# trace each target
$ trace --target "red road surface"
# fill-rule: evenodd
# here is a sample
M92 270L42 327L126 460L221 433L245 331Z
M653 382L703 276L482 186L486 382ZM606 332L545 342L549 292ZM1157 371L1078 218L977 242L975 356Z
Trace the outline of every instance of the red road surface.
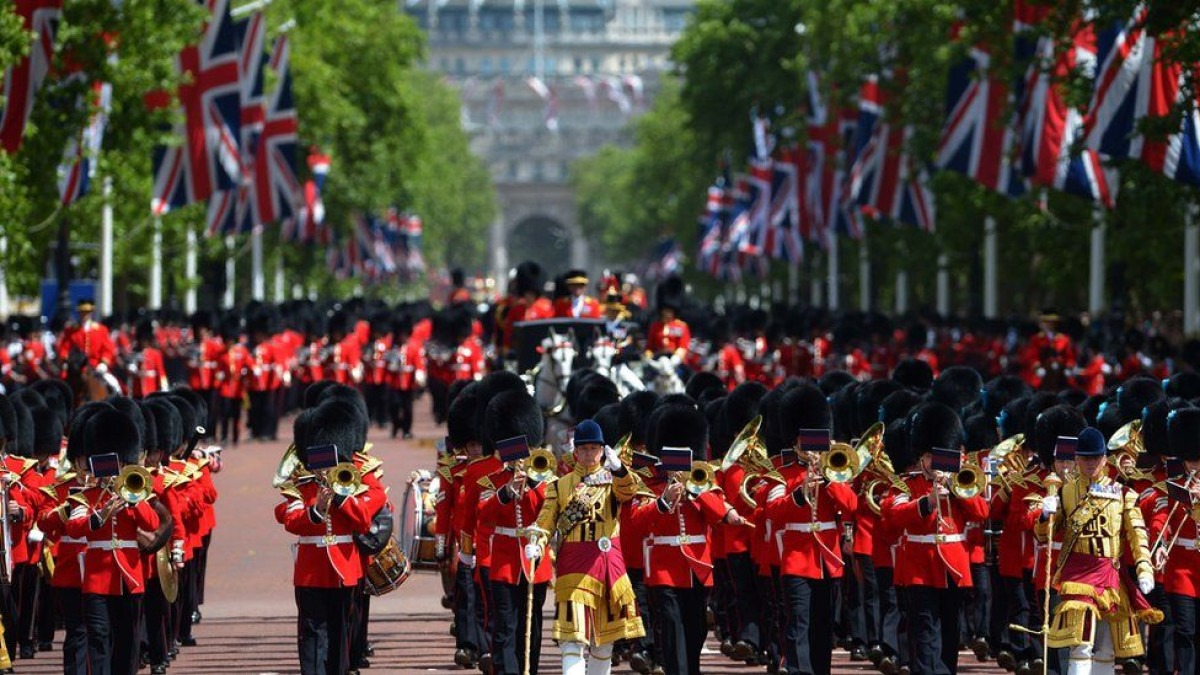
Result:
M292 577L291 538L274 520L272 509L280 498L270 484L277 463L287 444L286 437L275 443L247 443L225 450L224 470L215 477L220 496L216 506L218 523L211 548L203 622L194 629L199 646L184 649L170 669L171 675L233 673L298 674L295 638L295 610ZM372 602L371 636L377 652L366 675L444 671L469 672L452 665L453 639L448 633L450 614L440 606L441 586L433 572L415 572L401 589ZM391 486L391 497L401 499L410 471L434 468L433 440L444 433L431 422L427 398L419 401L415 441L392 440L379 430L372 430L373 452L385 461L385 483ZM56 652L41 653L34 659L15 662L17 673L61 673L61 632L57 633ZM707 674L762 673L765 669L736 665L716 653L705 657ZM850 663L845 652L836 653L834 674L875 673L869 664ZM541 673L558 673L557 648L545 639ZM976 664L971 656L964 653L961 673L1002 673L993 664ZM632 672L622 664L613 672ZM281 430L290 429L290 421L281 425Z

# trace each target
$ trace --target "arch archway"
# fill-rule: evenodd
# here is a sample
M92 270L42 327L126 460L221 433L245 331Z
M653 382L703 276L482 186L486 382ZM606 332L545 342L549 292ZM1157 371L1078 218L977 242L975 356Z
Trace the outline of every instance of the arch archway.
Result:
M539 261L550 273L561 271L570 265L572 253L572 233L566 225L550 217L535 215L523 219L512 226L509 230L505 241L508 251L509 259L513 261L530 260Z

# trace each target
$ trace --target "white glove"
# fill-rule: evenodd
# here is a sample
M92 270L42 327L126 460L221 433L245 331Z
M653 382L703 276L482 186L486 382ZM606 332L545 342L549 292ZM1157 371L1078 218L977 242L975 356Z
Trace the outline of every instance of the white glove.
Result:
M418 388L423 389L426 387L427 381L427 376L425 370L418 370L415 374L415 382Z
M108 367L106 363L101 362L96 365L95 372L102 375L108 373Z
M542 555L542 549L540 545L532 543L525 545L524 550L526 559L533 561L540 559Z
M1153 577L1149 576L1138 576L1138 587L1143 595L1147 595L1153 591L1155 584Z
M1045 517L1049 517L1056 513L1059 507L1059 497L1055 496L1045 496L1042 500L1042 515Z
M610 471L616 471L621 468L622 465L618 453L614 448L605 445L604 456L604 468Z
M459 560L460 564L464 565L469 568L474 568L475 564L475 556L466 554L460 551L457 555Z

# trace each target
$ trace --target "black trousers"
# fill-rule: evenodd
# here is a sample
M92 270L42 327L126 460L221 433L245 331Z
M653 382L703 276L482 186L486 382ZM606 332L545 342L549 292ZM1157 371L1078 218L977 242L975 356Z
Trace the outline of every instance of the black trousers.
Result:
M1008 644L1008 605L1003 586L1003 579L1000 575L998 565L990 563L987 567L991 591L991 604L989 612L988 640L994 654L1004 648L1011 650L1011 645Z
M700 657L708 631L706 611L707 589L693 577L693 586L689 588L679 588L663 586L650 587L650 598L659 614L660 637L664 671L673 675L700 675Z
M989 633L990 609L992 597L989 572L985 564L971 564L971 574L973 586L968 601L965 605L966 633L969 638L987 637Z
M784 574L782 582L788 609L788 619L786 629L786 643L788 647L784 659L788 675L818 675L830 672L833 646L833 631L829 621L821 618L833 616L835 585L839 580L827 579L812 579Z
M391 393L392 419L393 435L398 431L406 434L411 433L413 418L413 404L416 394L415 390L406 390L394 389Z
M349 655L350 627L354 588L317 588L295 587L295 595L298 612L298 640L301 675L345 675L349 669Z
M17 610L17 631L10 640L22 646L32 646L34 642L34 629L36 613L38 605L38 579L40 575L38 567L28 563L15 564L13 570L14 590L15 594L14 599Z
M212 531L203 536L201 540L202 544L200 548L194 552L194 557L197 562L197 571L195 601L196 608L204 604L204 593L207 568L208 553L212 537Z
M490 568L481 566L476 569L477 580L476 593L477 602L475 608L480 633L480 654L489 653L494 627L490 619L491 605L491 595Z
M220 420L215 427L219 438L222 443L231 443L236 446L240 441L240 425L242 405L242 399L234 398L218 397L219 403L216 414Z
M49 643L53 642L59 616L57 608L57 592L40 573L37 578L39 587L38 594L38 605L36 617L35 636L38 643Z
M1174 664L1178 675L1200 675L1197 658L1197 608L1200 603L1196 598L1173 593L1166 596L1174 621Z
M135 675L138 670L138 638L140 629L142 594L128 594L113 596L84 593L83 597L83 612L87 633L87 659L90 675Z
M771 617L771 629L773 649L767 653L773 663L782 664L787 649L786 636L787 614L787 605L782 584L781 569L777 566L772 566L770 579ZM830 619L831 623L833 619L831 615Z
M259 439L276 437L278 428L278 412L275 405L275 390L267 391L250 391L249 396L250 401L249 424L252 434Z
M899 656L901 664L907 664L907 640L902 631L902 615L899 594L900 590L894 584L894 567L876 567L875 573L880 601L879 628L880 644L886 656Z
M389 398L390 387L385 384L378 385L364 383L361 388L367 407L370 421L374 424L381 427L390 419Z
M197 573L198 561L194 555L179 572L179 594L172 608L172 626L174 630L174 639L180 640L192 638L193 612L198 606L196 602L197 590Z
M734 596L732 589L732 581L729 571L727 558L714 560L713 575L714 584L709 596L709 605L714 615L714 625L719 632L722 639L736 640L737 631L733 624L733 618L737 615L731 608Z
M1150 675L1172 675L1176 672L1175 653L1175 626L1173 609L1163 585L1158 583L1155 588L1147 597L1148 602L1154 607L1161 609L1164 616L1163 621L1149 627L1146 648L1146 666Z
M1009 623L1034 628L1031 624L1032 614L1033 588L1032 573L1026 570L1020 579L1009 577L1003 578L1007 603ZM1009 629L1008 643L1018 660L1033 659L1034 655L1041 653L1040 641L1023 632Z
M355 667L366 658L366 650L369 634L370 602L371 598L365 591L366 585L365 580L359 580L354 595L351 630L350 659L351 667Z
M627 568L627 574L634 592L639 614L642 618L646 636L633 640L631 645L634 651L643 651L656 663L661 662L661 656L658 651L658 646L655 641L655 620L654 611L650 603L648 590L644 582L644 570L640 568Z
M449 385L441 380L431 377L427 380L427 389L430 395L431 404L431 408L435 423L442 424L446 419L449 401L448 402Z
M169 635L170 604L163 594L161 586L157 579L153 579L147 584L143 602L144 618L144 630L146 635L147 655L150 665L166 665L168 661L168 650L170 646Z
M909 664L913 675L953 675L957 673L959 638L959 618L960 590L952 585L943 589L924 586L911 586L907 588L909 634L911 655Z
M769 604L769 596L763 597L759 595L759 589L756 583L756 573L755 566L748 552L728 554L727 562L735 599L734 612L736 631L734 636L737 641L745 642L756 648L763 646L760 630L760 618L762 607Z
M856 645L875 645L879 643L879 631L880 599L873 560L870 555L856 554L853 557L853 568L846 570L846 585L847 593L845 601L849 616L850 636Z
M520 675L524 673L525 655L526 617L528 603L529 583L523 577L518 585L496 582L491 583L491 614L493 629L491 654L493 658L493 675ZM542 637L542 612L547 590L546 582L533 585L532 630L530 642L530 673L538 673Z
M89 675L88 662L88 634L83 612L83 596L79 588L55 588L54 592L63 616L65 632L63 644L63 671L65 675Z
M454 610L454 614L456 649L465 649L479 652L481 628L477 620L476 611L477 598L475 585L472 578L472 570L461 564L456 568Z

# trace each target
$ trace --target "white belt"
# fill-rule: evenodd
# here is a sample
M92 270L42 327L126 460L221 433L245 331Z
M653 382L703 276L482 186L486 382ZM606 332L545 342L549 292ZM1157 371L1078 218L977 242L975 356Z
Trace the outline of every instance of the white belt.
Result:
M692 544L706 543L706 535L685 535L671 536L649 537L646 538L647 545L664 546L671 546L675 547Z
M1176 545L1184 548L1185 549L1200 550L1200 540L1180 538L1176 541Z
M837 526L836 522L826 521L821 522L811 522L787 523L782 530L801 532L817 532L835 530Z
M956 534L911 535L906 535L906 540L912 543L925 544L960 543L966 541L966 535L961 533Z
M299 536L298 543L302 545L315 545L319 547L326 547L330 545L353 543L353 537L350 535L340 535L329 537L322 535L316 536Z
M120 549L133 549L138 548L138 542L135 540L102 540L98 541L87 541L87 549L111 550Z
M80 538L62 536L58 540L60 544L87 544L88 542L86 538L78 537Z
M517 538L527 536L527 534L523 529L504 527L494 527L494 534L513 538Z

